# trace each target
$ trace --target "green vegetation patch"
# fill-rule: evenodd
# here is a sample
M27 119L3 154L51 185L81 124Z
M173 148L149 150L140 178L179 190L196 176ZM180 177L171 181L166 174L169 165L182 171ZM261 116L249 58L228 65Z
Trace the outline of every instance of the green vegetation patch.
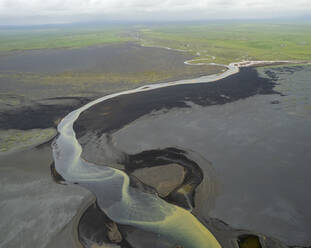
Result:
M47 28L7 29L0 29L0 52L4 52L20 50L66 48L78 48L97 45L135 41L143 44L147 46L156 46L169 47L181 50L186 50L199 58L205 58L211 55L216 57L215 63L228 63L245 59L250 60L311 60L311 23L252 23L221 23L199 24L167 24L147 26L123 25L107 25L82 27L76 26L59 26ZM199 51L200 55L196 55Z
M252 23L250 24L236 23L234 24L210 24L166 25L150 27L149 29L140 29L140 36L142 43L150 46L154 45L179 49L188 50L199 58L203 58L211 55L216 57L215 62L220 63L227 63L244 60L311 60L311 24L300 23L292 24L268 24ZM201 55L197 56L198 51Z
M124 29L123 27L112 27L90 28L77 28L59 27L57 28L51 28L41 29L37 28L27 29L18 29L0 30L0 52L5 52L25 50L47 49L66 48L78 48L97 45L126 42L133 40L128 36L124 36L122 33Z

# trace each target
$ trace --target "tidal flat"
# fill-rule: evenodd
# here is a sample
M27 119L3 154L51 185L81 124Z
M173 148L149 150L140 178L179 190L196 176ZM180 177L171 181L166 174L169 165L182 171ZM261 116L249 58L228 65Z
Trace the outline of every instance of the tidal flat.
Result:
M190 54L150 47L143 47L134 43L126 43L124 44L113 44L73 49L53 49L22 51L12 52L7 55L0 58L0 71L1 93L31 96L33 98L38 98L58 96L67 96L105 94L124 89L136 87L140 84L164 81L170 81L182 78L189 78L221 72L222 67L214 65L206 66L188 66L183 63L194 56Z
M81 115L75 125L75 130L83 149L82 157L89 161L117 168L129 174L131 186L145 193L157 195L167 202L191 211L198 221L210 230L223 247L245 246L250 243L257 247L310 246L310 206L307 189L311 186L307 177L311 159L309 154L310 146L310 66L283 66L262 68L246 68L236 75L208 84L174 86L148 92L119 97L95 106ZM0 156L2 183L0 213L5 217L1 223L1 247L16 247L22 244L35 247L72 247L141 247L180 247L178 243L168 242L157 234L128 225L123 225L112 221L100 210L91 193L75 185L57 185L51 178L58 174L54 169L49 142L35 135L25 140L29 133L49 131L53 137L60 120L71 111L100 96L133 88L149 83L161 82L218 73L224 69L219 66L186 66L183 61L194 58L192 54L158 48L144 47L131 43L67 49L57 49L18 51L0 56L0 129L3 134L2 144L10 149L22 145L24 150ZM57 183L65 183L61 177L55 177ZM165 174L163 181L159 174Z
M73 49L52 49L17 51L7 53L0 57L0 129L5 130L13 129L23 130L56 128L59 121L64 115L92 99L108 94L137 87L142 84L174 80L181 78L188 78L220 72L223 68L219 66L203 66L193 67L185 65L184 61L192 57L192 55L156 48L145 48L133 43L107 44L99 46L77 48ZM1 149L9 150L8 142L3 138ZM20 137L28 135L26 133Z
M310 185L308 178L311 159L309 152L311 141L309 129L311 125L310 112L310 66L283 66L279 67L247 68L237 74L212 83L199 85L182 85L129 95L121 96L96 105L82 114L75 124L75 129L83 149L83 158L100 165L125 165L124 170L132 176L133 184L137 185L134 171L160 165L164 174L166 166L177 161L183 166L187 173L182 184L163 198L170 202L186 208L192 207L192 213L210 229L223 247L231 247L230 239L252 243L257 247L309 246L311 239L310 232L311 205L307 196ZM188 164L183 156L190 152L196 153L203 160L196 160L196 165ZM126 242L137 244L137 239L131 240L128 230L120 224L119 228ZM153 175L145 171L143 179L140 173L138 182L148 188L148 178ZM82 238L90 237L83 233Z
M50 168L52 161L51 139L56 135L56 128L59 122L66 114L97 97L111 93L133 88L141 84L216 73L223 69L216 66L188 67L183 63L186 59L190 59L192 55L169 51L158 48L144 48L134 44L111 44L104 46L72 49L53 49L10 52L0 56L0 130L1 134L0 141L1 150L0 159L1 170L0 211L1 216L5 216L1 222L0 247L7 247L74 247L81 246L77 236L78 229L74 219L82 214L78 211L82 209L84 205L94 201L94 197L84 189L73 186L58 185L52 180ZM69 55L75 57L80 63L68 59Z

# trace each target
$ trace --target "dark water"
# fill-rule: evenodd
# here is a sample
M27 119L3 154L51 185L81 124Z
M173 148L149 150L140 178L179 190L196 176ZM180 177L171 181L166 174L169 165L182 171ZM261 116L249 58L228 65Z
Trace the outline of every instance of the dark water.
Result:
M214 203L204 202L206 192L197 190L195 197L196 206L193 211L200 218L217 218L227 223L234 228L241 228L276 238L289 245L308 246L311 242L311 200L309 196L311 168L311 101L310 97L311 89L311 67L301 67L258 68L260 77L269 78L269 81L261 81L254 75L248 74L242 81L242 77L253 70L241 74L237 77L230 77L223 81L216 82L214 86L178 86L164 89L160 92L145 93L124 99L122 97L101 105L97 105L81 116L75 127L84 150L83 157L95 162L112 161L124 163L133 155L146 151L164 149L168 147L176 147L194 151L212 163L219 186L219 191ZM283 95L278 94L272 90L271 80L280 84L273 89L282 93ZM201 169L205 178L209 171L203 164ZM109 133L110 144L107 145L106 133ZM98 121L101 113L105 113L102 121ZM106 147L110 147L108 154Z

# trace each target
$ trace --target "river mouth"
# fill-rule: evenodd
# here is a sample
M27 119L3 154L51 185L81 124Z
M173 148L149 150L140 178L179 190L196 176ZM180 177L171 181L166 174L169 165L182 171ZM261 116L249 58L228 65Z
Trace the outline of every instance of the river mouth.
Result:
M83 148L76 154L81 155L83 159L77 179L61 167L55 168L65 181L82 185L92 191L97 197L97 205L89 208L80 222L80 228L85 232L80 232L80 240L91 239L84 230L92 230L92 226L87 225L89 218L97 219L98 210L104 212L107 218L101 218L109 223L110 232L118 227L120 235L114 232L113 238L107 240L94 238L91 244L83 243L86 247L107 242L122 247L140 247L137 236L131 238L125 226L130 226L131 233L147 233L151 235L149 240L152 244L153 237L158 237L159 247L197 247L203 247L199 236L192 237L193 233L188 229L184 230L191 238L180 241L177 237L183 235L173 223L196 225L196 221L179 222L180 216L172 222L165 222L167 214L175 212L174 208L167 207L166 202L192 212L216 238L222 247L268 247L273 243L275 247L285 247L282 243L253 231L244 231L232 228L220 221L216 212L218 200L202 200L202 196L208 192L216 196L222 190L216 181L223 180L216 176L219 172L213 172L218 165L213 154L201 149L188 149L196 134L186 134L175 125L181 136L174 132L163 134L163 128L173 120L159 122L163 115L166 119L172 114L178 124L183 123L180 118L180 114L187 115L193 111L204 113L201 108L211 109L230 108L230 103L239 104L243 101L250 103L249 97L263 94L262 99L268 102L269 106L279 106L269 103L282 96L273 90L278 79L259 77L255 69L247 68L237 74L210 84L190 85L178 85L171 87L150 90L144 86L145 92L138 92L114 97L97 104L82 113L80 117L73 113L72 118L77 120L74 124L74 130ZM160 187L156 181L148 185L153 173L165 173L164 167L170 167L171 172L180 175L181 179L176 181L175 187L170 186L170 192ZM115 205L114 202L122 202L122 195L116 193L124 189L125 182L130 188L130 192L124 192L136 201L143 202L152 209L148 214L138 206L125 213L125 209ZM112 178L117 174L118 177L103 185L98 181L100 177L91 175L91 177L83 175L85 164L93 168L92 172ZM153 203L159 201L149 195L156 195L165 202L160 201L165 213L159 212ZM153 223L159 221L167 224L155 228L148 224L140 225L143 219ZM203 162L189 163L189 157L203 157ZM56 160L63 154L62 150L54 147ZM151 125L149 119L158 124L159 129ZM63 134L70 136L74 133L69 130ZM129 218L134 222L124 222L124 217ZM70 163L81 163L74 160L66 160ZM110 166L109 169L94 164ZM182 191L188 194L180 194L180 189L184 187ZM207 182L213 182L209 188ZM129 176L127 181L124 171ZM189 123L190 118L183 121ZM148 173L150 178L144 179ZM213 166L207 161L212 160ZM142 193L145 198L137 195ZM254 246L244 246L249 243ZM146 170L153 168L157 171ZM212 154L211 158L205 154ZM176 140L172 145L171 140ZM196 150L192 155L191 150ZM218 243L213 243L216 248ZM162 131L162 137L158 130ZM137 171L146 169L139 173Z

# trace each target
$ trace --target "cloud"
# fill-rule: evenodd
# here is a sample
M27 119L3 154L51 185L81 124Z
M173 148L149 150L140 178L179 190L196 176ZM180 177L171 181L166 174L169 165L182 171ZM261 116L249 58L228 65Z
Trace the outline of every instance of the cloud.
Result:
M310 0L244 0L164 0L160 1L154 0L43 0L0 0L0 18L3 23L10 23L19 22L24 19L30 22L64 22L77 21L81 19L118 19L122 20L127 19L171 19L171 20L186 19L238 18L262 18L280 16L311 15L311 4Z

